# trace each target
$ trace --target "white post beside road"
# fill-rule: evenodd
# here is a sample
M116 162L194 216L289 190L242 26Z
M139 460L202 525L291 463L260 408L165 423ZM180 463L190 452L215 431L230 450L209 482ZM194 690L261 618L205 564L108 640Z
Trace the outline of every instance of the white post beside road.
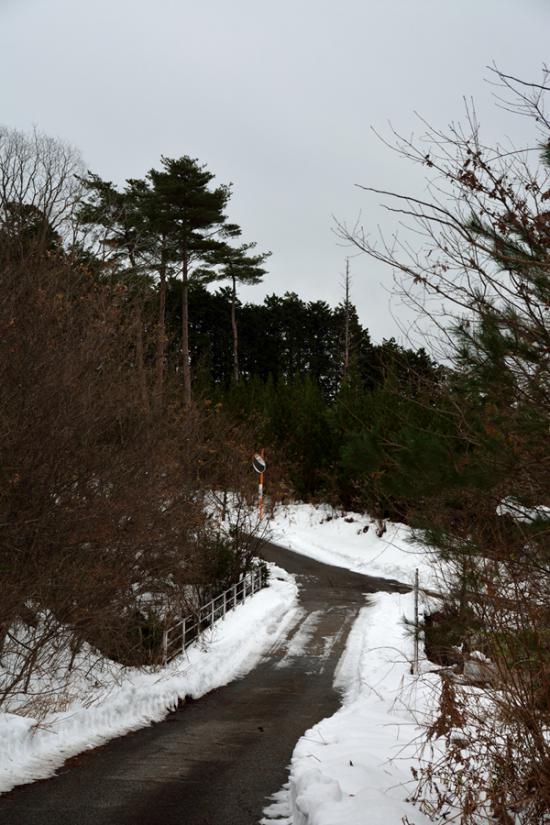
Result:
M418 568L415 571L414 596L414 643L413 666L413 674L417 676L419 668L419 573Z

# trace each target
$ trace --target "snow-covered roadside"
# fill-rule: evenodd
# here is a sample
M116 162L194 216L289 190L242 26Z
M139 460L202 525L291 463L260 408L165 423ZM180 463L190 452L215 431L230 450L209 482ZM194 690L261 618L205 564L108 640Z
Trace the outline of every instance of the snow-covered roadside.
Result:
M213 632L202 647L196 645L161 670L145 671L113 666L111 683L71 701L63 712L51 713L41 720L12 713L0 713L0 793L5 792L17 785L50 776L70 757L86 749L94 747L110 739L160 720L186 696L197 698L250 671L293 622L297 611L297 587L293 577L274 565L270 565L271 573L269 586L249 599L216 624Z
M418 768L419 724L429 716L439 694L438 676L426 674L420 679L410 675L413 638L402 621L403 617L413 618L414 594L377 593L360 613L349 635L345 651L335 673L335 686L342 691L342 707L333 716L323 720L306 732L296 745L291 762L288 790L276 795L273 804L266 809L264 823L299 825L387 825L408 820L418 825L425 825L430 821L406 799L415 786L410 768ZM376 534L376 525L364 514L334 512L331 507L296 504L279 509L270 523L270 536L274 542L317 560L364 574L386 577L412 583L415 569L419 568L421 584L432 588L436 582L429 565L429 552L410 544L410 529L403 525L388 524L386 533L380 539Z
M269 524L269 536L272 541L299 553L328 564L341 567L363 574L395 579L407 583L412 583L415 569L419 569L421 587L436 587L428 550L411 544L411 529L404 524L387 523L384 535L379 538L376 534L376 525L367 515L351 512L343 514L328 505L293 504L277 508Z
M412 616L413 594L404 595L380 593L373 598L373 603L362 610L353 627L335 677L335 685L343 690L343 706L331 717L323 720L305 733L296 745L291 762L289 796L292 825L385 825L402 822L406 816L417 825L426 825L430 820L405 800L415 787L410 767L418 767L417 755L419 730L417 726L437 696L437 682L435 677L426 676L419 680L411 676L408 660L410 641L401 620L403 615Z

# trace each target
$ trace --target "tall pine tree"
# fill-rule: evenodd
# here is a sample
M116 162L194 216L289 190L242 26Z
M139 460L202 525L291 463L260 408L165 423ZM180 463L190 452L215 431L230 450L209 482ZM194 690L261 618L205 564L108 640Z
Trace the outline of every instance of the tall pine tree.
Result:
M215 176L195 159L184 156L178 159L162 158L162 170L150 170L149 176L155 195L162 210L163 220L170 247L170 254L177 260L181 276L181 299L182 315L181 350L183 385L183 398L186 406L190 404L192 399L189 336L189 287L192 280L205 280L214 279L215 275L212 269L219 261L227 238L238 236L241 230L234 224L228 224L225 209L230 197L230 186L222 185L215 188L209 187Z
M230 310L232 334L232 346L233 376L235 383L239 381L240 375L238 345L238 330L236 314L237 302L237 284L254 285L260 283L266 271L263 265L271 253L257 254L249 254L251 250L255 248L256 244L251 243L235 248L227 247L222 253L222 259L221 280L229 279L231 283L230 292Z

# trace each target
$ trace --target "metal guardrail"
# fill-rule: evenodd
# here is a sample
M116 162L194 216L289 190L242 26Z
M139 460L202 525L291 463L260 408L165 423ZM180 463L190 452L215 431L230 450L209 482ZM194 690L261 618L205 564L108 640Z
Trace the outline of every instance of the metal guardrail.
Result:
M266 568L262 566L249 573L237 583L198 609L196 613L181 619L165 629L163 635L163 662L167 663L184 652L192 644L198 640L205 631L212 627L217 620L225 617L226 613L240 604L244 604L247 598L267 585L267 573Z

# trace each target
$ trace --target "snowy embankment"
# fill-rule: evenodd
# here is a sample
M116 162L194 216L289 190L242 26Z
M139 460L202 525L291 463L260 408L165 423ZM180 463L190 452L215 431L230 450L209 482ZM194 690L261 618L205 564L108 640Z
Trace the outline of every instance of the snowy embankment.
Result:
M275 804L266 809L265 823L279 822L300 825L386 825L408 820L419 825L430 821L406 800L415 787L411 768L418 768L418 751L421 731L419 726L425 721L438 697L438 677L428 673L420 679L411 675L413 637L402 621L404 616L412 620L414 613L414 595L379 593L368 598L368 606L362 609L349 635L345 651L335 674L335 687L342 691L342 707L333 716L323 720L306 732L296 745L290 767L288 798L283 794L275 795ZM376 536L375 526L366 515L335 513L329 506L292 505L279 510L272 523L271 535L274 541L317 560L365 574L391 578L411 584L415 569L419 568L421 583L434 586L427 551L409 544L410 532L406 526L389 524L383 537Z
M297 588L292 576L274 565L270 565L271 574L269 586L229 613L224 620L216 623L212 632L205 637L206 645L194 646L161 670L141 670L126 668L110 663L94 663L94 681L88 673L80 685L73 683L68 687L66 708L39 719L14 713L0 713L0 792L6 792L16 785L50 776L70 757L118 736L160 720L186 696L197 698L250 671L271 646L283 635L296 616ZM101 683L95 681L95 673L101 678Z
M321 562L344 568L366 575L395 579L407 584L413 584L415 569L419 570L421 586L432 587L436 585L429 550L412 543L411 529L405 525L388 522L383 537L377 537L376 524L368 515L350 512L342 513L327 505L294 504L278 508L269 523L269 535L272 541Z
M378 593L368 607L363 608L351 631L346 648L335 676L335 686L343 691L343 704L341 709L306 732L295 747L290 768L289 802L293 825L385 825L402 822L406 816L417 825L424 825L430 821L406 800L415 787L411 768L418 768L419 725L437 695L436 677L415 678L410 675L411 639L406 637L402 621L403 615L412 616L413 595Z

